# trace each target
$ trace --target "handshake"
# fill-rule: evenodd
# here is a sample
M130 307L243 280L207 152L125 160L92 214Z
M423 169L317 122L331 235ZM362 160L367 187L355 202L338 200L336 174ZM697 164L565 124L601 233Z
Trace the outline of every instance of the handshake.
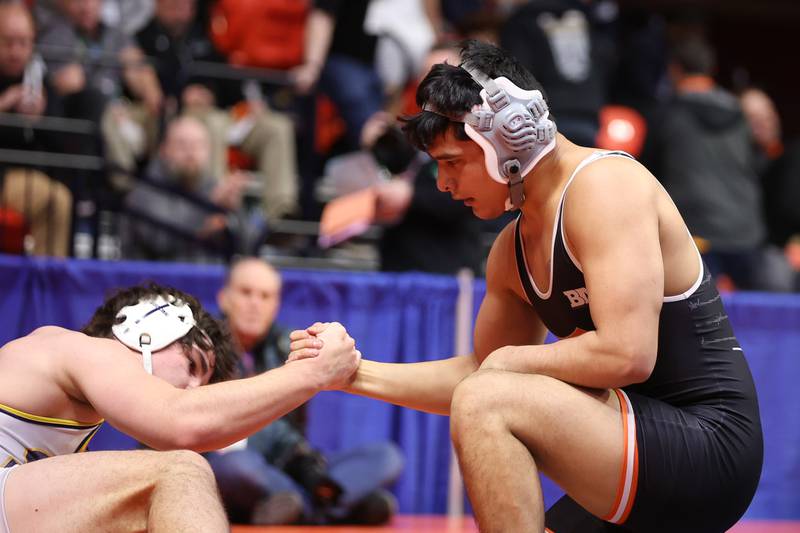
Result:
M291 332L290 337L291 343L290 347L291 351L287 359L287 364L300 363L308 365L311 369L316 382L321 390L337 390L347 388L354 381L361 359L361 353L355 347L355 341L341 324L337 322L323 323L318 322L307 328Z

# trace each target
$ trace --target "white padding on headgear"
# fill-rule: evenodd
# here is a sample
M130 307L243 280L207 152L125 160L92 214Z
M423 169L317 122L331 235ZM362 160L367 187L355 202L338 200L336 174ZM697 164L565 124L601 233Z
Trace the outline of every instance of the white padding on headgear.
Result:
M152 352L162 349L186 335L196 323L189 305L171 295L166 298L159 295L148 299L144 299L133 305L120 309L116 316L117 319L122 319L121 323L114 325L111 330L118 340L127 346L142 353L145 370L152 375Z
M493 134L485 131L481 132L473 125L471 120L465 120L465 133L481 147L484 153L486 169L490 177L495 181L502 184L508 184L508 177L503 175L501 169L505 161L511 157L518 157L522 166L520 173L523 177L534 168L539 161L555 147L555 129L554 124L543 131L547 132L540 138L531 135L531 141L526 154L510 152L500 139L492 143ZM534 118L536 125L551 125L549 118L549 113L541 92L537 90L523 90L505 77L498 77L492 81L517 102L537 102L543 114ZM489 104L487 90L485 86L481 91L482 104L474 106L470 114L474 116L481 111L494 114ZM476 70L469 70L471 75L480 74L486 79L486 75ZM502 145L503 156L498 158L498 149Z

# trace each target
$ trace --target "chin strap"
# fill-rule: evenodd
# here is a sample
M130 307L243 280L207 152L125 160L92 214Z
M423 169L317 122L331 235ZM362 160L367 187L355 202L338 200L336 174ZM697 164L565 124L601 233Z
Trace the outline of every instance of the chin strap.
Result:
M152 341L150 335L146 333L142 333L139 338L139 344L143 359L144 368L148 374L153 374L152 353L151 347Z
M524 188L524 177L520 172L520 164L518 160L513 159L505 162L503 169L508 177L509 198L506 203L506 210L520 209L525 199Z

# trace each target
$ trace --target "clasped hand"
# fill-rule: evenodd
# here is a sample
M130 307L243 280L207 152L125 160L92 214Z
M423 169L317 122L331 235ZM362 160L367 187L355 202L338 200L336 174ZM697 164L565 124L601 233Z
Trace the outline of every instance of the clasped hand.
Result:
M296 330L290 333L291 351L286 364L306 360L314 366L322 383L322 388L326 390L343 389L350 385L355 377L361 358L361 352L355 348L355 341L341 324L336 322L326 323L318 322L303 330Z

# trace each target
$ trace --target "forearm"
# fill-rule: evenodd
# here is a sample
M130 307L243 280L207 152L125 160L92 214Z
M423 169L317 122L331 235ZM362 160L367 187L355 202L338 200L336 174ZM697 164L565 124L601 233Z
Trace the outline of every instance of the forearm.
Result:
M617 342L603 340L595 330L576 337L564 339L550 344L527 346L507 346L492 354L485 362L482 368L494 368L514 372L546 375L571 384L592 388L603 389L623 387L646 379L653 366L648 362L655 360L655 351L651 355L644 353L634 353Z
M297 361L250 378L214 384L189 390L180 395L176 405L170 407L182 429L183 436L173 434L166 447L180 447L200 451L219 449L248 436L306 402L322 388L308 361ZM173 439L186 439L176 443Z
M314 65L321 69L327 56L334 30L335 21L332 15L320 9L314 9L310 14L305 32L305 43L304 64Z
M473 355L469 355L434 361L400 364L384 363L362 360L355 380L348 392L384 401L405 407L437 414L448 415L453 391L458 383L477 369L477 363Z

